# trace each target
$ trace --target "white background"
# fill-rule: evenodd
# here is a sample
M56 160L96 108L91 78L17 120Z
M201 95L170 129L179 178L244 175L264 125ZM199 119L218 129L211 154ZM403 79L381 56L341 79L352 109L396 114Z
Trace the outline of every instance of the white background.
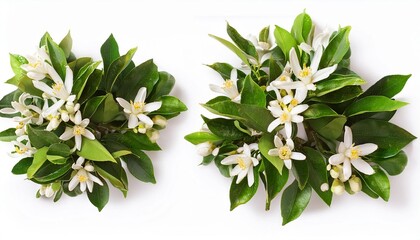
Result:
M67 239L94 237L136 237L146 239L168 238L183 239L226 239L230 238L255 239L263 236L269 239L393 239L403 236L407 239L419 239L418 225L420 221L419 154L417 141L407 147L409 162L405 172L399 176L391 178L391 197L388 203L371 199L363 194L335 197L330 209L314 193L307 209L298 220L282 227L278 196L273 202L271 211L264 212L264 193L261 188L249 203L230 212L228 194L230 181L220 175L214 166L202 167L193 146L182 139L185 134L198 130L201 125L200 113L206 112L198 105L214 96L208 88L208 83L221 83L220 77L202 64L223 61L238 65L239 61L228 50L206 35L210 33L227 38L225 31L226 20L245 36L249 33L257 34L258 30L269 24L276 24L289 29L296 15L306 9L318 27L344 25L351 25L352 68L371 84L387 74L414 74L398 99L412 103L400 111L393 121L419 137L418 116L420 97L419 74L420 33L418 25L418 4L414 1L296 1L216 1L85 1L0 1L0 79L5 81L12 76L7 53L33 54L42 34L47 30L58 42L70 28L74 41L73 49L77 56L91 56L100 59L99 48L110 33L114 33L122 52L134 46L140 47L134 60L139 63L152 57L161 69L173 74L178 79L173 93L188 105L190 111L171 121L168 128L162 133L160 143L164 151L150 154L154 162L157 185L145 184L130 178L130 189L127 200L113 188L109 204L99 214L84 195L74 198L65 196L57 203L35 198L36 186L22 176L13 176L10 171L17 160L8 156L11 146L7 144L0 144L0 239L24 238L41 239L52 237ZM1 84L0 91L1 97L14 88ZM12 125L5 119L0 119L1 130Z

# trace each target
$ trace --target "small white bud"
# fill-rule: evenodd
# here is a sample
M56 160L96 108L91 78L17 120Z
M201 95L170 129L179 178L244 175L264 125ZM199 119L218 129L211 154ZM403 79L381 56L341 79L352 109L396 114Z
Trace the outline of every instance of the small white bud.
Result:
M338 195L342 195L344 193L345 189L343 182L339 181L341 180L335 179L333 182L332 187L331 185L331 190L334 194Z
M152 120L153 120L154 124L155 124L163 128L165 128L167 124L167 122L166 118L160 115L155 115L157 116L154 116Z
M361 179L359 178L354 175L349 179L349 184L352 191L356 193L361 191L362 187Z
M151 142L155 143L159 138L160 136L159 131L154 129L152 129L148 131L147 134Z
M210 142L204 142L196 145L197 152L199 155L204 157L210 155L212 152L214 147L212 143Z
M329 190L329 186L328 183L323 183L320 187L321 191L325 192Z

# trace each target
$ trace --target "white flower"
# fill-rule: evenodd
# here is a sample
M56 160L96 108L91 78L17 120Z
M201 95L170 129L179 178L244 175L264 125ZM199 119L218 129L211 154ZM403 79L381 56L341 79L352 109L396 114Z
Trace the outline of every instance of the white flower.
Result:
M352 173L352 165L358 170L363 173L368 175L372 175L374 173L374 169L366 162L360 157L370 154L375 151L379 147L375 144L371 143L367 143L355 146L353 142L352 132L350 127L346 126L344 136L344 142L340 142L337 152L337 154L333 155L329 158L329 164L336 165L343 164L343 170L344 180L347 181L350 177Z
M271 156L276 156L280 158L288 169L291 169L292 165L292 160L305 160L306 156L303 154L299 152L293 152L294 148L294 143L290 138L286 139L286 144L283 144L282 140L276 135L274 139L274 143L276 148L268 150L270 151L267 153Z
M219 151L219 148L218 148L212 143L208 141L196 145L197 153L201 156L205 157L211 154L214 156L217 156Z
M289 83L293 81L292 80L291 77L293 72L291 67L288 61L281 75L276 79L269 84L279 89L283 89L283 85L285 85L285 83Z
M58 74L51 65L49 68L49 74L51 78L54 82L51 87L45 83L41 81L33 81L34 87L35 87L41 90L51 98L55 98L60 99L55 102L52 106L47 109L44 114L48 115L59 110L62 106L69 102L73 103L76 99L76 95L71 95L71 91L73 86L73 73L69 66L66 66L66 74L64 83Z
M64 107L66 109L61 109L60 112L61 119L65 122L67 122L72 118L73 118L75 113L80 109L80 104L78 103L74 104L73 102L67 102Z
M251 150L256 148L258 146L255 144L248 145L248 144L244 143L243 147L238 150L239 154L235 154L227 157L221 161L221 164L226 165L230 165L237 164L230 172L230 176L238 176L235 184L239 184L247 175L248 182L248 186L251 187L254 183L254 178L253 167L259 165L259 160L256 158L251 156Z
M55 192L53 189L52 184L43 184L39 190L39 194L42 196L44 196L48 198L52 198L50 197L54 196Z
M324 31L318 34L313 38L312 45L302 42L299 46L303 51L309 54L311 54L311 51L315 51L319 48L325 48L328 46L330 37L332 33L328 28L325 28Z
M297 56L295 48L290 49L290 62L294 75L301 81L297 81L283 84L282 87L292 89L300 88L304 88L308 90L316 90L316 86L313 84L324 79L328 78L330 74L331 74L337 69L337 64L333 65L333 66L322 69L318 69L319 65L322 55L322 48L318 48L315 53L311 61L311 64L308 68L305 64L302 69L300 65L299 60Z
M144 132L139 130L140 133L145 133L147 129L152 127L154 123L151 118L146 115L151 112L158 110L162 106L162 102L145 103L147 92L147 88L143 87L139 89L139 90L134 100L129 102L122 98L116 98L117 101L124 110L125 114L128 119L128 128L135 128L143 123L142 129L144 129Z
M24 64L20 67L27 72L27 76L32 79L35 80L40 80L45 78L48 73L48 67L50 62L51 62L50 58L46 52L45 47L44 45L43 47L39 48L35 54L31 56L27 56L28 64Z
M79 184L80 182L80 189L83 193L88 187L89 192L92 192L94 183L96 183L102 186L103 186L103 184L99 178L90 173L94 171L94 167L90 164L86 163L84 167L82 166L84 162L85 159L83 157L79 157L76 162L77 163L73 164L72 168L77 171L76 173L71 180L69 184L69 191L73 191Z
M82 140L82 136L83 136L91 140L94 140L95 138L93 134L90 130L86 129L90 121L87 118L82 120L82 116L79 110L75 115L73 123L76 124L72 127L66 127L66 129L64 133L60 136L60 139L66 141L74 137L75 139L75 146L77 150L81 150Z
M29 140L27 136L25 135L26 136L21 136L17 138L17 141L13 141L11 142L15 147L14 151L10 154L10 156L15 157L20 157L18 158L25 157L32 157L36 150L36 149L32 147ZM26 144L22 143L22 141L26 141Z
M271 50L275 48L275 45L271 44L269 40L267 42L259 41L256 36L252 35L249 35L249 39L253 44L256 48L256 50L266 52Z
M25 118L27 123L30 120L33 124L40 125L43 123L43 119L41 115L42 112L40 108L34 105L28 105L24 102L28 99L30 99L34 97L27 93L22 93L19 97L18 102L14 101L10 102L13 108L4 108L0 110L0 113L7 114L14 114L19 113Z
M292 122L296 123L300 123L303 122L303 117L299 115L301 113L308 109L309 106L306 104L301 104L293 107L292 105L287 106L284 104L280 104L277 102L272 101L268 107L271 113L276 119L273 122L272 121L268 127L267 132L271 132L277 127L282 124L284 124L287 138L290 138L292 133Z
M233 102L235 102L239 103L241 98L241 96L238 90L237 83L237 71L238 70L234 69L231 72L230 79L226 79L223 85L221 86L210 84L210 89L215 92L223 94L230 98Z

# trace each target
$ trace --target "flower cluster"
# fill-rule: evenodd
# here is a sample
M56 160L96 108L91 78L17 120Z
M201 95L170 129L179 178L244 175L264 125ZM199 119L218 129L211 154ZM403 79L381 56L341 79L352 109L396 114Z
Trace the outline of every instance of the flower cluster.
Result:
M313 190L329 206L334 194L339 195L345 192L352 194L362 191L375 199L379 197L387 201L389 197L389 182L386 172L392 176L401 173L407 162L407 157L402 149L414 139L413 135L389 121L399 108L405 106L405 102L394 100L394 96L402 90L410 75L393 75L385 77L364 92L361 87L366 82L350 69L350 50L349 37L350 27L341 27L334 31L329 30L317 31L309 15L304 12L297 16L290 32L276 25L273 33L275 42L270 39L270 27L263 28L257 37L244 38L228 23L227 32L233 42L216 36L210 35L235 53L242 62L237 68L227 63L219 62L208 65L224 79L222 86L211 84L210 89L220 94L203 105L208 111L222 117L210 119L203 116L205 124L201 131L189 134L184 138L197 146L197 151L203 158L203 166L214 162L224 176L233 178L230 192L231 210L249 201L256 193L260 180L264 185L267 194L266 209L270 209L270 203L284 188L281 204L284 225L299 216L308 204ZM294 182L285 188L290 173L294 178Z
M15 126L0 133L2 141L11 141L14 146L11 156L22 158L11 171L16 174L26 174L27 178L41 185L37 195L59 200L63 193L73 196L83 193L87 190L89 199L100 211L108 201L108 188L107 181L127 195L128 187L126 172L121 163L126 161L128 170L138 179L145 182L155 182L152 163L143 150L161 150L156 143L159 137L159 131L166 127L167 119L174 117L187 108L179 99L168 95L174 84L174 78L166 72L159 72L151 59L136 67L131 59L137 49L132 49L125 55L119 56L118 46L112 35L101 48L104 69L97 69L101 62L95 62L90 58L76 58L71 50L72 42L70 33L57 45L47 32L41 40L40 45L35 54L25 57L11 53L11 65L15 74L7 83L15 85L18 89L4 97L1 101L0 115L11 119L15 122Z

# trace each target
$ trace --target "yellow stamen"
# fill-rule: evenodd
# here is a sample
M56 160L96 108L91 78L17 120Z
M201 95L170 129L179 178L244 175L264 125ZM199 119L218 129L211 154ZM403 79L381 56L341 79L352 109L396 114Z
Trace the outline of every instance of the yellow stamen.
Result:
M352 147L354 148L351 148L350 153L350 159L353 160L358 159L360 154L360 150L356 147Z
M243 158L239 157L237 160L238 162L238 166L243 170L245 170L247 166L246 165Z
M84 175L79 175L78 178L79 182L86 182L88 179L88 177Z
M284 146L279 149L279 155L280 159L285 160L289 160L291 156L292 153L290 148L288 146Z
M304 65L304 67L300 73L299 72L299 76L303 78L306 77L307 77L311 75L311 69L310 67L306 67L306 65Z
M85 128L76 125L73 130L74 135L81 135L85 133Z
M286 81L287 79L288 78L284 75L281 75L279 79L281 81Z
M226 80L223 85L223 88L228 89L232 88L234 84L232 80Z
M37 68L40 64L40 62L37 62L33 63L29 63L29 67L30 66L34 68Z
M27 148L23 148L21 149L20 147L16 146L15 148L15 152L19 154L23 154L27 152L25 151L29 150Z
M281 116L280 115L280 120L283 122L289 122L290 120L290 114L287 112L283 112Z
M58 92L60 92L63 86L64 85L60 83L56 83L52 85L53 91L57 93Z
M24 126L24 122L19 122L17 126L16 125L16 129L22 129Z
M299 102L298 101L296 98L293 98L290 103L290 105L294 107L295 106L297 106Z

